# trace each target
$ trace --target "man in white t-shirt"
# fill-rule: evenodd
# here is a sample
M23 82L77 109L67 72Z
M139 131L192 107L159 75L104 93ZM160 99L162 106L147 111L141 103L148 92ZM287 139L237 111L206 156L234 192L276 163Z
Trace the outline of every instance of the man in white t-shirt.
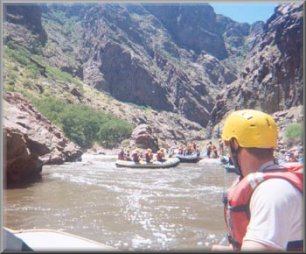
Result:
M229 189L224 199L226 224L228 229L229 246L214 245L211 250L218 251L280 251L284 250L303 251L303 166L297 163L293 163L284 165L276 165L273 153L277 145L277 127L272 117L265 113L255 110L239 110L230 114L226 120L223 129L222 138L229 149L231 158L239 172L239 178Z

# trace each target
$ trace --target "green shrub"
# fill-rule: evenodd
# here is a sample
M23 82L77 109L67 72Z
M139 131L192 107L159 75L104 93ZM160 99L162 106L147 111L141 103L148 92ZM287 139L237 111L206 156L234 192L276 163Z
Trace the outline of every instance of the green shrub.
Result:
M32 64L31 64L27 66L28 73L28 77L31 78L36 79L40 73L40 72L37 66Z
M119 140L122 141L128 137L130 136L132 130L126 122L121 120L116 119L111 119L107 120L109 121L105 121L103 125L99 128L98 137L100 141L99 143L103 146L110 148L116 146Z
M14 49L8 48L10 47L5 47L4 55L5 57L7 56L13 58L18 62L23 65L28 65L30 62L30 53L22 48L16 47Z
M16 82L18 78L18 74L19 75L17 71L12 71L8 73L8 79L14 82Z
M300 141L302 140L303 132L303 127L301 123L292 123L286 127L284 131L284 135L287 141L291 143L301 142Z
M24 81L23 86L27 89L31 89L33 87L33 83L29 80L25 80L27 81Z
M132 131L132 125L121 119L115 117L82 105L68 104L62 101L51 98L45 99L33 99L33 103L39 111L63 130L66 136L81 147L86 148L91 147L94 143L98 143L108 148L111 148L116 146L123 140L129 137Z
M14 92L15 90L14 83L9 82L11 83L4 85L6 86L3 86L5 92Z

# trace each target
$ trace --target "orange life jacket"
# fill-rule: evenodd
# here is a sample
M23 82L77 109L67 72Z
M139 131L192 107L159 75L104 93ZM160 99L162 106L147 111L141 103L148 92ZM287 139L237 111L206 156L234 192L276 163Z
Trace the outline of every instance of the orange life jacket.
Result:
M146 162L150 162L152 159L152 154L147 152L146 154L145 152L145 156Z
M164 154L160 151L158 151L156 155L157 162L158 161L163 161L164 159Z
M133 153L132 156L133 161L135 162L139 162L139 155L137 153Z
M303 165L299 163L287 163L280 165L275 165L275 169L271 169L267 172L258 172L252 173L241 179L239 177L229 189L226 195L225 194L223 199L224 207L224 212L225 220L228 232L228 239L235 251L239 251L241 248L243 237L245 236L247 227L250 219L249 204L253 192L258 185L264 181L273 178L280 178L288 180L292 184L303 194ZM295 246L288 242L287 251L288 247L292 246L291 250L303 250L303 241L298 241L299 246Z

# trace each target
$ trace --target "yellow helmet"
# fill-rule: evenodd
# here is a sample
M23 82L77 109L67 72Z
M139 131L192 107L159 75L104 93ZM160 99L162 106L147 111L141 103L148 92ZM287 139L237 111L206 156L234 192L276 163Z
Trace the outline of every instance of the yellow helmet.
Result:
M221 136L223 140L228 141L235 137L241 147L271 148L276 148L277 144L277 139L278 133L276 124L272 116L260 111L248 109L236 111L230 114L225 121L223 131Z

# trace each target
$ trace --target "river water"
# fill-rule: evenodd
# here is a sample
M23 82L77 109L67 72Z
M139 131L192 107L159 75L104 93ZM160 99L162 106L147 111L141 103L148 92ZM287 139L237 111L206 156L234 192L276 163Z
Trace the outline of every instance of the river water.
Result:
M225 235L225 228L222 201L222 193L235 177L235 175L226 173L221 164L213 163L181 163L177 167L165 169L144 169L116 168L114 156L84 154L81 162L67 163L60 165L44 166L42 174L42 181L23 187L4 190L4 226L14 229L23 229L44 228L60 230L85 237L111 246L123 251L152 250L209 250L212 244L221 242Z

